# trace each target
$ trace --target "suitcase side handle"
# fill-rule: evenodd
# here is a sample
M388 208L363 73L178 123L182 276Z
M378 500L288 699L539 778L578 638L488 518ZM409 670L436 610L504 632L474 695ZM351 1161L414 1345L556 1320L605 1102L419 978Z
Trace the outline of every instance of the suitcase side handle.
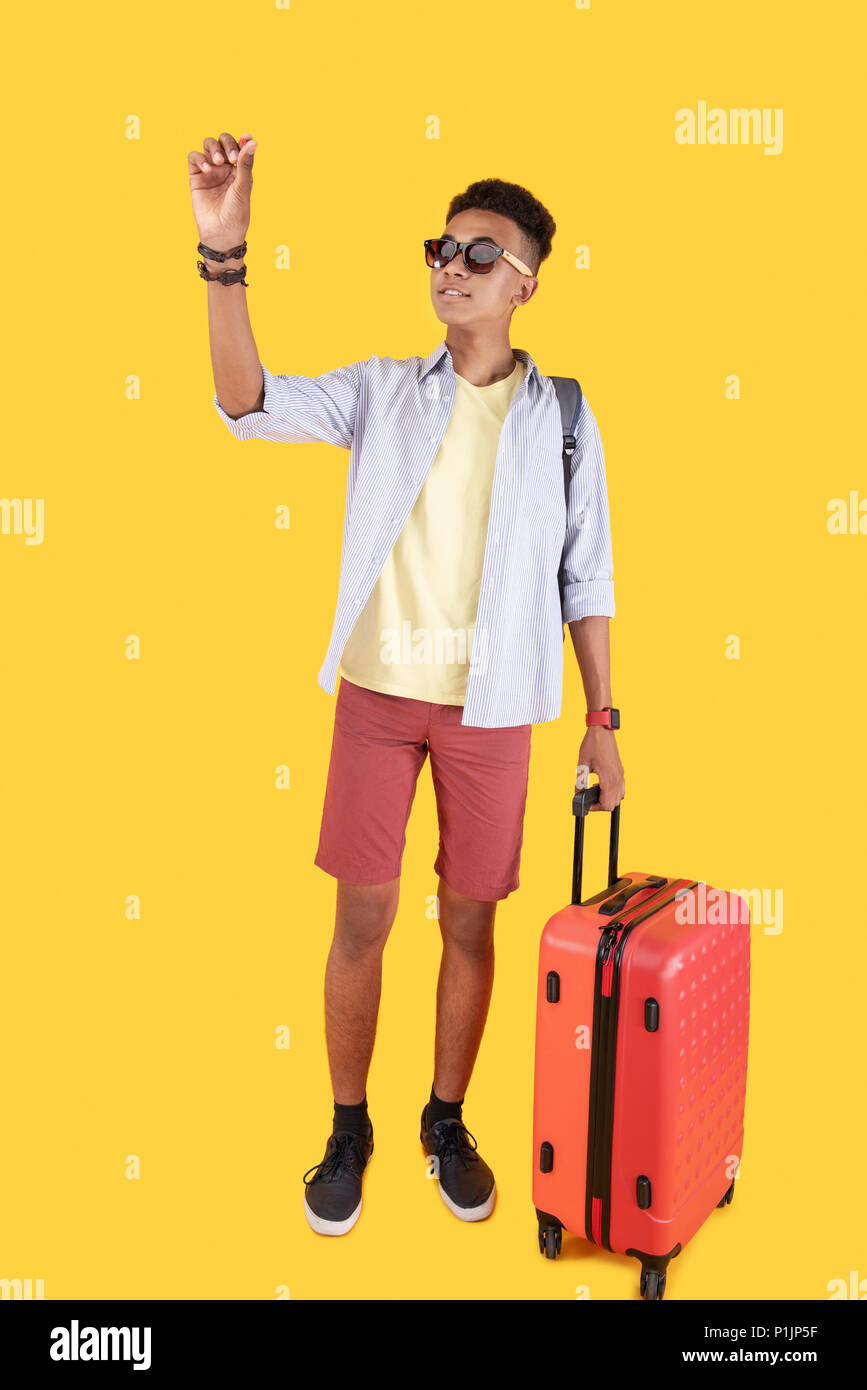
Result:
M575 819L575 831L573 861L571 904L576 906L581 904L585 818L591 807L599 801L600 788L597 783L594 787L583 788L575 792L572 801L572 808ZM618 880L618 862L620 815L620 803L611 811L609 851L608 884L613 886Z

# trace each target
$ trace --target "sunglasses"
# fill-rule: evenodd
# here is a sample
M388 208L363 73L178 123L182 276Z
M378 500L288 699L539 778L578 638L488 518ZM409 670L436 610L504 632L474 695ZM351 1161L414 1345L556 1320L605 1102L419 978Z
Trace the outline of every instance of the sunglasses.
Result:
M479 241L472 241L461 243L449 238L427 239L424 243L427 265L432 268L443 268L461 251L466 269L476 274L487 274L491 272L498 258L502 256L524 275L532 276L533 272L527 265L508 251L489 242Z

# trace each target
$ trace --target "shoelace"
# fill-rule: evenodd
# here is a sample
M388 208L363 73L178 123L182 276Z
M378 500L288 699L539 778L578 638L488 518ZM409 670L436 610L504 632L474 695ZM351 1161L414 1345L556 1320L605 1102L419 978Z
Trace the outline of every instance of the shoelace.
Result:
M443 1125L438 1129L434 1126L436 1145L441 1166L451 1158L458 1158L466 1169L472 1163L480 1161L476 1153L477 1141L464 1124L459 1121L453 1121ZM472 1140L472 1145L467 1141Z
M339 1176L342 1168L357 1174L364 1169L365 1161L358 1137L348 1132L343 1132L333 1137L335 1141L330 1151L319 1164L307 1170L303 1178L306 1186L316 1181L332 1181ZM308 1173L312 1173L313 1177L308 1179Z

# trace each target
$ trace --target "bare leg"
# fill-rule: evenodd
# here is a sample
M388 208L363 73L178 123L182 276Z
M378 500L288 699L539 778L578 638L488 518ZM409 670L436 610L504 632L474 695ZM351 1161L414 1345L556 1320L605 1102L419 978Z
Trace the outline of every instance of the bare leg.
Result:
M382 953L397 911L400 879L377 885L357 885L338 880L335 931L325 971L325 1013L327 1046L334 1099L340 1104L358 1105L364 1097L374 1044L381 988Z
M438 886L440 927L443 943L441 965L438 979L434 1087L436 1095L443 1101L461 1101L466 1093L485 1026L494 978L494 948L493 933L496 903L471 899L455 894L441 877Z

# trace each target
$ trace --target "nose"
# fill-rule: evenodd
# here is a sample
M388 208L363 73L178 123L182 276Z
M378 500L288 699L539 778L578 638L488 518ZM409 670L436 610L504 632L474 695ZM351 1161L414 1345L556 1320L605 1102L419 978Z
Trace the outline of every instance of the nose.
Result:
M469 274L464 263L462 254L459 250L441 271L441 286L452 284L457 280L467 279Z

